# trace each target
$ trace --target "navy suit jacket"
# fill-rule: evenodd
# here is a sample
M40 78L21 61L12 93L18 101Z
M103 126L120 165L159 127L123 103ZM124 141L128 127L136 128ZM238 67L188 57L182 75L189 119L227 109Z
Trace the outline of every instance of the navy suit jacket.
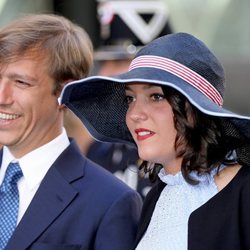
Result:
M68 148L61 154L48 171L27 210L17 227L7 245L5 250L21 250L25 249L40 250L88 249L105 250L129 250L134 240L137 228L138 219L140 214L142 202L140 196L134 191L107 171L88 160L81 154L75 142L71 142Z

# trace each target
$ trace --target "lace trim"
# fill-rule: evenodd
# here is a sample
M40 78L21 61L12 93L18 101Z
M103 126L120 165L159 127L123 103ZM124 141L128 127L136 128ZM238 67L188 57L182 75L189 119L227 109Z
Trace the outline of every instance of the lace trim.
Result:
M185 184L187 183L184 178L181 172L181 171L174 175L171 174L167 174L164 169L165 168L162 168L159 173L158 175L161 181L167 184L172 186L176 185L180 185ZM204 184L206 185L210 183L214 183L214 176L217 172L217 167L210 172L210 174L198 174L198 172L194 171L190 173L190 176L195 180L199 181L199 183ZM225 168L225 165L222 165L219 170L220 171Z

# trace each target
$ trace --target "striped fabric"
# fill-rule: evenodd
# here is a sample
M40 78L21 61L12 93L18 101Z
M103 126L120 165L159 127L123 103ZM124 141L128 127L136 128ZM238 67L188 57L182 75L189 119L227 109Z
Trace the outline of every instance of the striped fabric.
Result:
M223 99L217 89L203 77L194 71L183 65L173 60L166 58L165 58L158 56L154 56L146 55L144 56L140 56L136 58L132 61L130 65L129 70L130 71L137 68L146 67L155 68L166 71L182 79L197 89L205 95L211 100L215 103L221 107L223 103Z

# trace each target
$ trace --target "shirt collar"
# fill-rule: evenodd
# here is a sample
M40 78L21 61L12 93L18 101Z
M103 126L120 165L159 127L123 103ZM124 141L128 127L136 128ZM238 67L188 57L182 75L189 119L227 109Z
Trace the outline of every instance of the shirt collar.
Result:
M42 180L51 166L62 152L67 148L70 143L66 133L65 129L63 129L62 133L57 137L48 143L34 150L29 153L18 159L15 159L7 147L3 146L3 155L1 168L0 175L0 183L1 183L6 170L8 165L11 161L18 161L20 166L22 170L25 181L30 189L32 189L39 185Z

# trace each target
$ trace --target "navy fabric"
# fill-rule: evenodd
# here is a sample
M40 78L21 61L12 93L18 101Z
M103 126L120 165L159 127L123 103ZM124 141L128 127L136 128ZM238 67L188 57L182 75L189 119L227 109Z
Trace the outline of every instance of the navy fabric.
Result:
M25 213L15 230L5 249L5 250L44 249L87 249L110 250L125 250L130 249L135 238L142 202L141 197L137 193L104 169L85 158L81 153L75 142L72 142L57 159L47 172L36 193ZM2 151L0 149L0 165Z
M131 188L135 189L141 196L144 199L146 195L152 186L152 182L149 180L148 175L143 175L138 168L138 166L140 163L138 154L137 149L126 144L114 143L105 143L97 141L94 141L89 148L88 152L86 154L87 158L91 159L91 160L100 165L128 184Z

